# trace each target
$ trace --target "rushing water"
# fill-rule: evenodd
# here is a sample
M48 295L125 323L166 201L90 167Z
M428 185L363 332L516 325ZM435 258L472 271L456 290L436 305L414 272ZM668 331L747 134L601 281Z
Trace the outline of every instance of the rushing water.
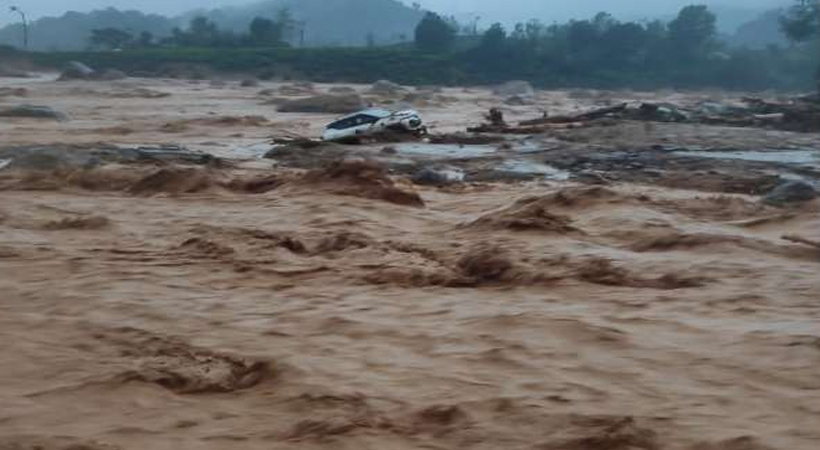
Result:
M394 146L398 153L412 154L444 158L467 158L493 155L499 151L496 147L488 145L468 145L446 144L408 143L402 143Z
M508 172L527 174L531 174L544 175L544 178L554 180L568 180L570 173L548 165L524 160L518 160L512 159L503 162L499 165L498 170Z
M808 150L750 150L728 151L710 151L706 150L700 151L675 151L675 155L705 158L732 159L763 162L782 163L820 167L820 150L806 149Z

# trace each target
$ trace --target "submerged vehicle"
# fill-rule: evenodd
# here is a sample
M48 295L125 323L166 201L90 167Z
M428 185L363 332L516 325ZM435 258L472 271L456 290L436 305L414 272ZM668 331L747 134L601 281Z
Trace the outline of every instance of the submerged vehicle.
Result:
M353 139L390 131L402 133L425 134L426 129L418 112L413 110L391 111L383 109L367 109L342 117L326 126L322 139L328 141L335 141Z

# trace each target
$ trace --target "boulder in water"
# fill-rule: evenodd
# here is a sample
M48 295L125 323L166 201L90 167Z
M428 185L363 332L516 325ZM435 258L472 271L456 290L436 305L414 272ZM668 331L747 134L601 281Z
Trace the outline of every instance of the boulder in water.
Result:
M36 118L54 119L60 121L68 120L68 116L64 113L55 110L49 106L35 105L24 105L26 104L0 110L0 117Z
M533 101L523 96L519 95L515 95L506 99L504 103L509 106L523 106L532 105Z
M802 181L793 180L782 183L762 198L764 203L776 206L784 206L790 204L805 202L810 201L818 197L819 193L811 184Z
M91 78L95 72L95 70L83 63L78 61L70 61L58 79L58 81L81 80L87 80Z
M249 78L241 81L240 86L243 87L257 87L259 86L259 82L257 79L253 78Z
M428 168L424 168L416 172L412 175L411 180L414 184L421 185L439 186L449 184L450 181L446 174Z

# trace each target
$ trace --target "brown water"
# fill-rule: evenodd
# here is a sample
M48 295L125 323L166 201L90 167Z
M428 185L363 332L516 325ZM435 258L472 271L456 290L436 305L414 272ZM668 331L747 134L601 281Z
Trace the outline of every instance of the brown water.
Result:
M818 249L782 241L784 233L818 239L820 205L813 203L791 211L765 207L749 197L716 197L696 192L626 185L595 189L564 182L473 185L449 189L419 189L374 178L298 177L269 192L252 195L217 181L271 174L267 171L173 172L149 178L130 168L95 175L122 188L85 179L81 190L75 180L2 177L0 196L0 448L383 449L815 449L820 443L820 355ZM57 127L95 126L95 116L90 111L65 125L19 123L2 125L18 143L85 135ZM378 199L408 200L394 191L418 191L425 206L405 206ZM223 139L231 130L215 127L187 140ZM153 118L134 119L143 143ZM128 117L132 113L111 105L98 116ZM173 111L187 110L192 97L180 95ZM212 89L200 100L215 105L223 101ZM47 130L26 139L25 127Z

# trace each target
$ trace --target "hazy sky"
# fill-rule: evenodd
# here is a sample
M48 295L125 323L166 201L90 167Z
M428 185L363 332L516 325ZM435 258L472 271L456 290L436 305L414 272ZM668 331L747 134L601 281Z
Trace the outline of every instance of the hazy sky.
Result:
M694 3L708 3L740 8L773 7L791 4L792 0L415 0L425 7L450 14L455 14L463 16L477 14L487 17L493 16L497 20L508 22L527 19L536 16L547 22L564 20L577 17L588 17L596 12L604 10L625 18L666 16L673 13L683 5ZM25 10L32 19L47 15L58 15L68 10L85 11L113 6L123 9L138 9L148 12L156 12L166 14L176 14L196 8L207 8L228 5L240 5L256 2L252 0L0 0L0 25L17 19L8 10L8 6L15 4ZM414 0L403 0L407 4L411 4Z

